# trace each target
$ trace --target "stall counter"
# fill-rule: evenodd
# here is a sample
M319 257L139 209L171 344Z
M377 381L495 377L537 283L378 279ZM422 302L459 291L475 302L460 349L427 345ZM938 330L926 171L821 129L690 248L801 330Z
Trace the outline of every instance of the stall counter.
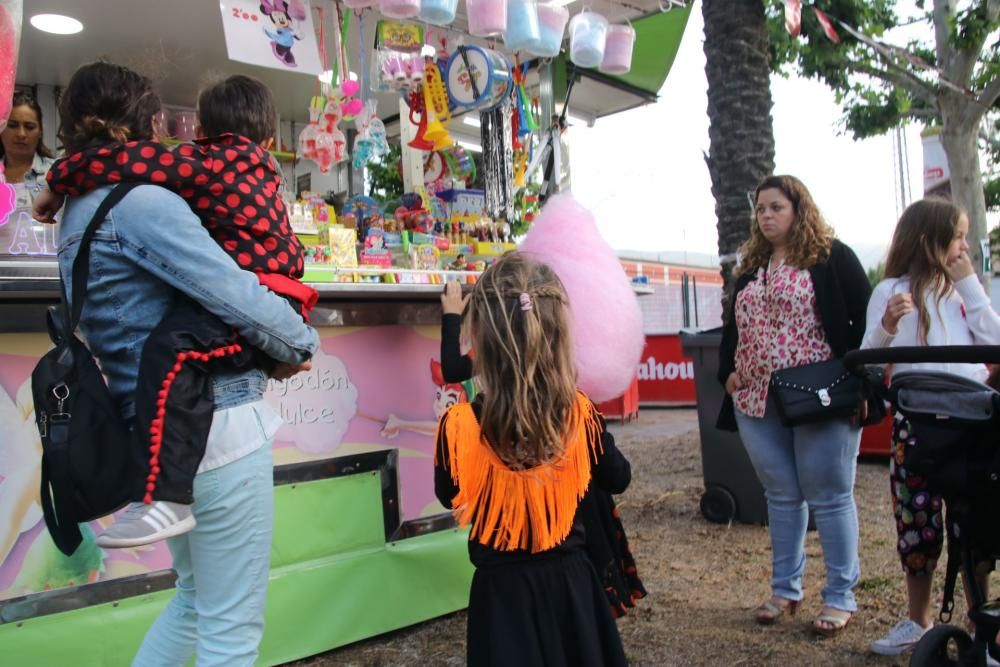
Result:
M276 520L268 626L263 649L266 663L314 653L465 607L471 571L466 552L466 531L459 531L433 494L433 445L437 418L450 403L467 399L465 387L439 382L440 284L316 283L321 299L310 317L322 340L311 370L284 381L270 381L265 399L286 421L275 439ZM55 626L69 647L84 639L92 622L122 603L139 608L124 626L127 646L137 646L146 627L168 596L172 580L165 543L129 550L100 550L91 541L105 522L93 522L83 530L88 539L72 558L61 557L49 539L37 502L40 448L31 402L29 373L50 344L44 325L46 309L58 303L60 284L56 265L50 258L20 261L0 260L0 494L0 525L7 526L0 544L0 644L17 638L21 664L61 664L51 633ZM343 598L331 593L307 604L289 598L291 591L342 586L346 577L355 589L367 582L384 597L373 601L363 589ZM369 623L317 630L310 614L341 618L352 604L374 605ZM308 541L302 536L316 528L316 512L328 515L319 524L331 534ZM92 657L73 664L102 664L99 646ZM53 615L68 620L52 627ZM385 590L387 582L398 582L398 588ZM345 571L345 557L355 564ZM346 491L361 483L360 492Z

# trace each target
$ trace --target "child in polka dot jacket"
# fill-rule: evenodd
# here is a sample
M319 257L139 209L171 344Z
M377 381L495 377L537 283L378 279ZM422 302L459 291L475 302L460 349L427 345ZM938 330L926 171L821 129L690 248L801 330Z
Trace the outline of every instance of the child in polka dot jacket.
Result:
M242 267L255 273L263 285L283 296L306 320L318 294L302 282L304 249L289 226L287 211L279 194L283 188L282 176L273 157L267 151L273 141L276 115L271 94L262 83L247 76L234 76L204 90L199 98L200 139L172 150L155 141L125 141L119 145L88 149L57 161L48 174L49 189L56 195L80 195L93 189L122 182L158 184L179 194L191 207L214 240ZM195 524L190 506L193 502L193 481L205 450L214 411L211 375L255 367L268 371L274 363L239 340L220 320L193 302L182 299L156 327L143 349L137 386L135 426L137 464L146 476L136 481L135 501L126 513L96 539L99 547L124 548L151 543L191 530Z

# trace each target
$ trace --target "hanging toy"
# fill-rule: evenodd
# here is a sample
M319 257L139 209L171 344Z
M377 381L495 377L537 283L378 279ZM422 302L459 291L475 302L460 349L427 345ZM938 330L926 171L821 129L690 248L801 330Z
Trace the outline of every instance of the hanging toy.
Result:
M310 102L309 109L310 121L300 133L298 140L298 147L297 151L300 158L316 161L316 139L319 133L319 117L323 110L325 103L325 98L318 96L314 96Z
M476 180L476 169L475 162L464 148L457 144L442 152L452 176L455 180L470 182Z
M354 80L346 80L341 83L337 90L341 113L343 120L352 120L358 116L362 111L364 107L363 101L355 96L360 92L360 85L358 81Z
M424 138L433 145L434 149L439 151L449 147L455 143L445 127L451 120L451 113L448 102L448 96L443 83L440 71L435 63L428 58L424 65L424 83L423 87L424 95L425 115L427 123L424 133Z
M407 144L412 148L423 151L429 151L434 150L434 144L427 139L425 135L428 125L428 121L424 95L415 91L410 93L409 102L409 119L411 123L417 126L417 131L415 137Z

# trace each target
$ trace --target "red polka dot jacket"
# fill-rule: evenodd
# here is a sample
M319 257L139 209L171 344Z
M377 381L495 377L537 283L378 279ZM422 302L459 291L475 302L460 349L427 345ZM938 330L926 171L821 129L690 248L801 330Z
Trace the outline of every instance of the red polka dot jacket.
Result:
M301 283L304 266L302 245L290 228L286 207L280 195L281 176L273 157L257 144L242 136L225 134L182 145L173 150L155 141L135 141L86 149L55 162L46 177L50 188L56 194L77 196L97 188L125 181L155 184L172 190L187 202L214 239L242 268L255 272L263 284L275 292L300 302L305 316L319 297L314 289Z

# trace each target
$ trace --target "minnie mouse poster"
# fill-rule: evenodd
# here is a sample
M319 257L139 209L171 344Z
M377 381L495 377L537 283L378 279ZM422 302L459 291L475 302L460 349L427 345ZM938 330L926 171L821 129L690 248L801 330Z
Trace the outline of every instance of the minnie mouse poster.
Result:
M290 7L290 3L285 0L262 0L260 4L260 12L268 17L273 25L271 28L264 26L264 32L271 40L271 47L274 55L288 67L298 67L292 51L295 41L303 39L294 28L294 20L304 20L305 16L298 18L301 13L301 6Z
M219 0L227 52L230 59L258 66L308 75L320 75L323 70L317 39L316 23L311 0Z

